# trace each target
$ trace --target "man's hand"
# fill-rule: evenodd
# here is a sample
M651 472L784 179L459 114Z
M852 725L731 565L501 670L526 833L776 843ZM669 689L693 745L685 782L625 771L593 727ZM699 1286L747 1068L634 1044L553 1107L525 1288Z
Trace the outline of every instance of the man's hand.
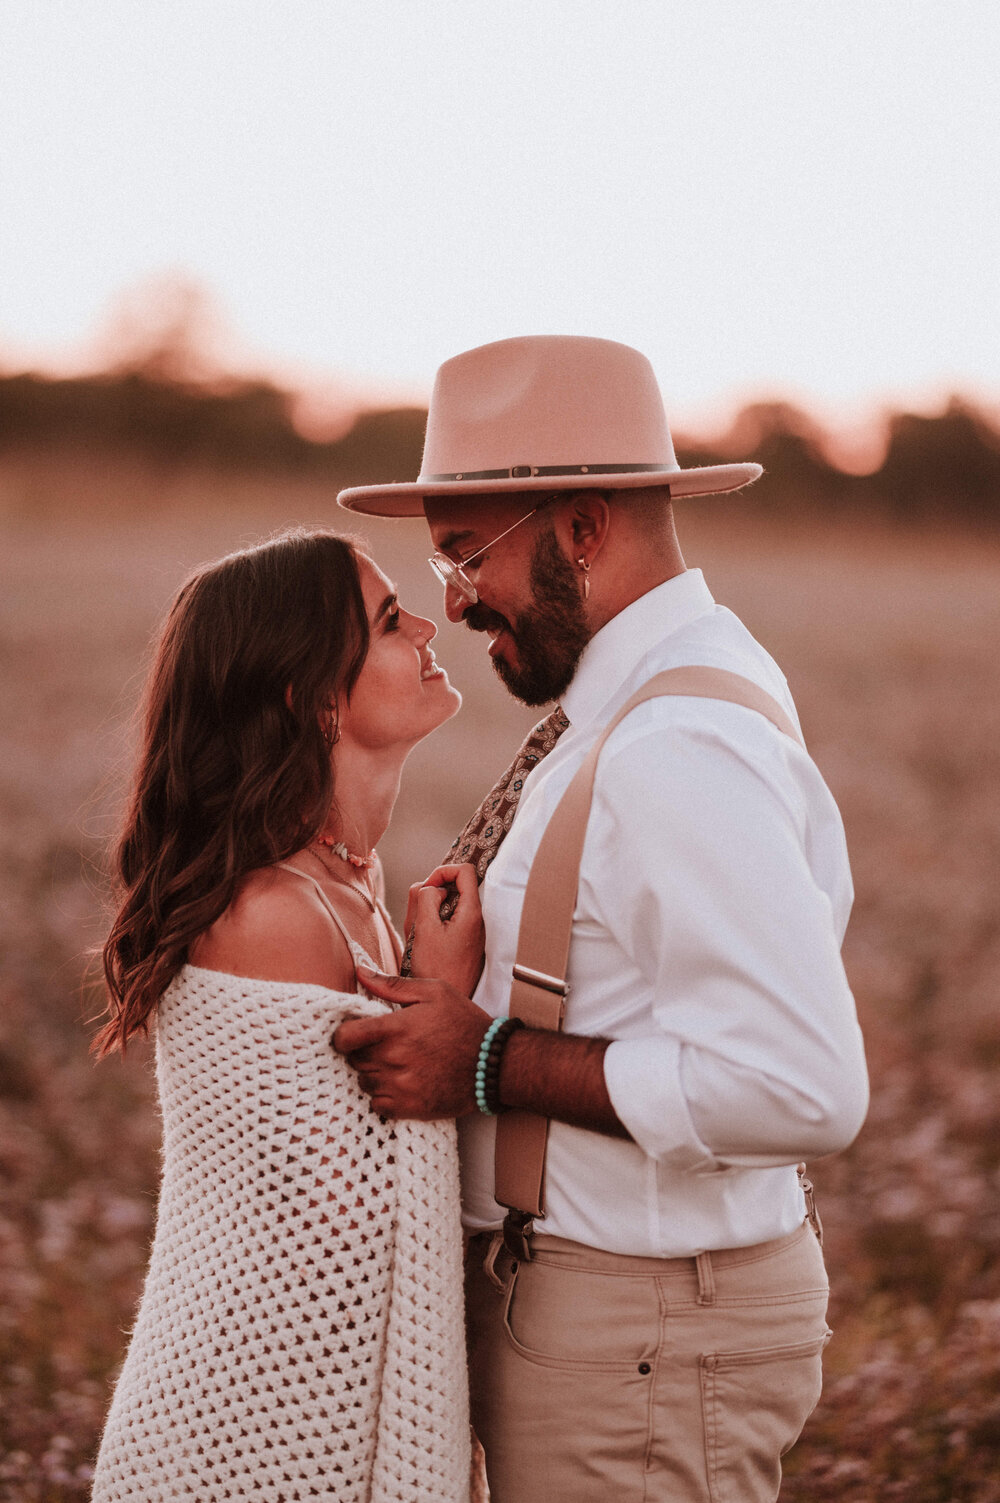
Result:
M380 1116L429 1120L462 1116L476 1111L474 1079L480 1046L491 1020L488 1014L446 982L392 976L358 967L358 976L371 994L404 1006L402 1011L380 1017L348 1019L337 1028L331 1043L358 1072L360 1082ZM602 1061L610 1040L525 1028L513 1033L502 1058L499 1095L504 1106L518 1108L611 1136L630 1137L609 1101Z
M474 1080L479 1049L490 1020L489 1015L447 982L392 976L358 967L359 980L372 995L403 1006L399 1012L372 1018L348 1019L339 1025L331 1042L358 1072L360 1086L371 1096L374 1109L384 1117L428 1120L457 1117L476 1111Z

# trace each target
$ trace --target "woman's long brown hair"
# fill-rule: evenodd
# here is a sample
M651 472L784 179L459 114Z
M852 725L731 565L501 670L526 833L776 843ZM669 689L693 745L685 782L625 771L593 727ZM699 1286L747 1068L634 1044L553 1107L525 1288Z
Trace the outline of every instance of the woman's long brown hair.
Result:
M356 549L334 533L297 531L234 554L200 570L183 586L171 607L148 681L139 764L113 866L120 906L103 953L110 1016L92 1043L98 1057L124 1047L137 1032L146 1033L158 998L187 959L188 946L226 910L246 873L286 858L314 838L327 818L334 798L330 755L337 705L349 698L368 651L369 631Z

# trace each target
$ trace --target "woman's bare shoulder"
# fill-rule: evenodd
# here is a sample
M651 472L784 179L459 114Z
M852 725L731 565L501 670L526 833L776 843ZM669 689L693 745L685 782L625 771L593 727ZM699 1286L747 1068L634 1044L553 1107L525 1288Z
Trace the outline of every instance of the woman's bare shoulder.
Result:
M347 943L331 919L311 884L289 872L269 867L247 875L229 908L190 947L189 958L194 965L248 978L317 985L339 991L355 990L355 968Z

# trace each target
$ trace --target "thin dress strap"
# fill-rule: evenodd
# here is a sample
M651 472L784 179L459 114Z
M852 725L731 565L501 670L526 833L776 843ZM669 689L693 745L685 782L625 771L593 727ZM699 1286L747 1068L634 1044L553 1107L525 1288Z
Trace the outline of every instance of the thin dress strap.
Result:
M360 962L376 970L382 969L381 965L374 963L366 950L352 937L320 883L309 873L289 862L277 862L274 866L296 874L311 884L348 946L349 950L356 965Z

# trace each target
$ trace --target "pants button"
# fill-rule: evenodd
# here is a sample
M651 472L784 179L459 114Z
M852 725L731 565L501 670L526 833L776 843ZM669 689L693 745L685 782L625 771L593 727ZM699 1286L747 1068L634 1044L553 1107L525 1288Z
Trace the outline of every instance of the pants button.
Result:
M641 1362L638 1366L638 1372L643 1375L648 1375L651 1371L651 1364L647 1362Z

